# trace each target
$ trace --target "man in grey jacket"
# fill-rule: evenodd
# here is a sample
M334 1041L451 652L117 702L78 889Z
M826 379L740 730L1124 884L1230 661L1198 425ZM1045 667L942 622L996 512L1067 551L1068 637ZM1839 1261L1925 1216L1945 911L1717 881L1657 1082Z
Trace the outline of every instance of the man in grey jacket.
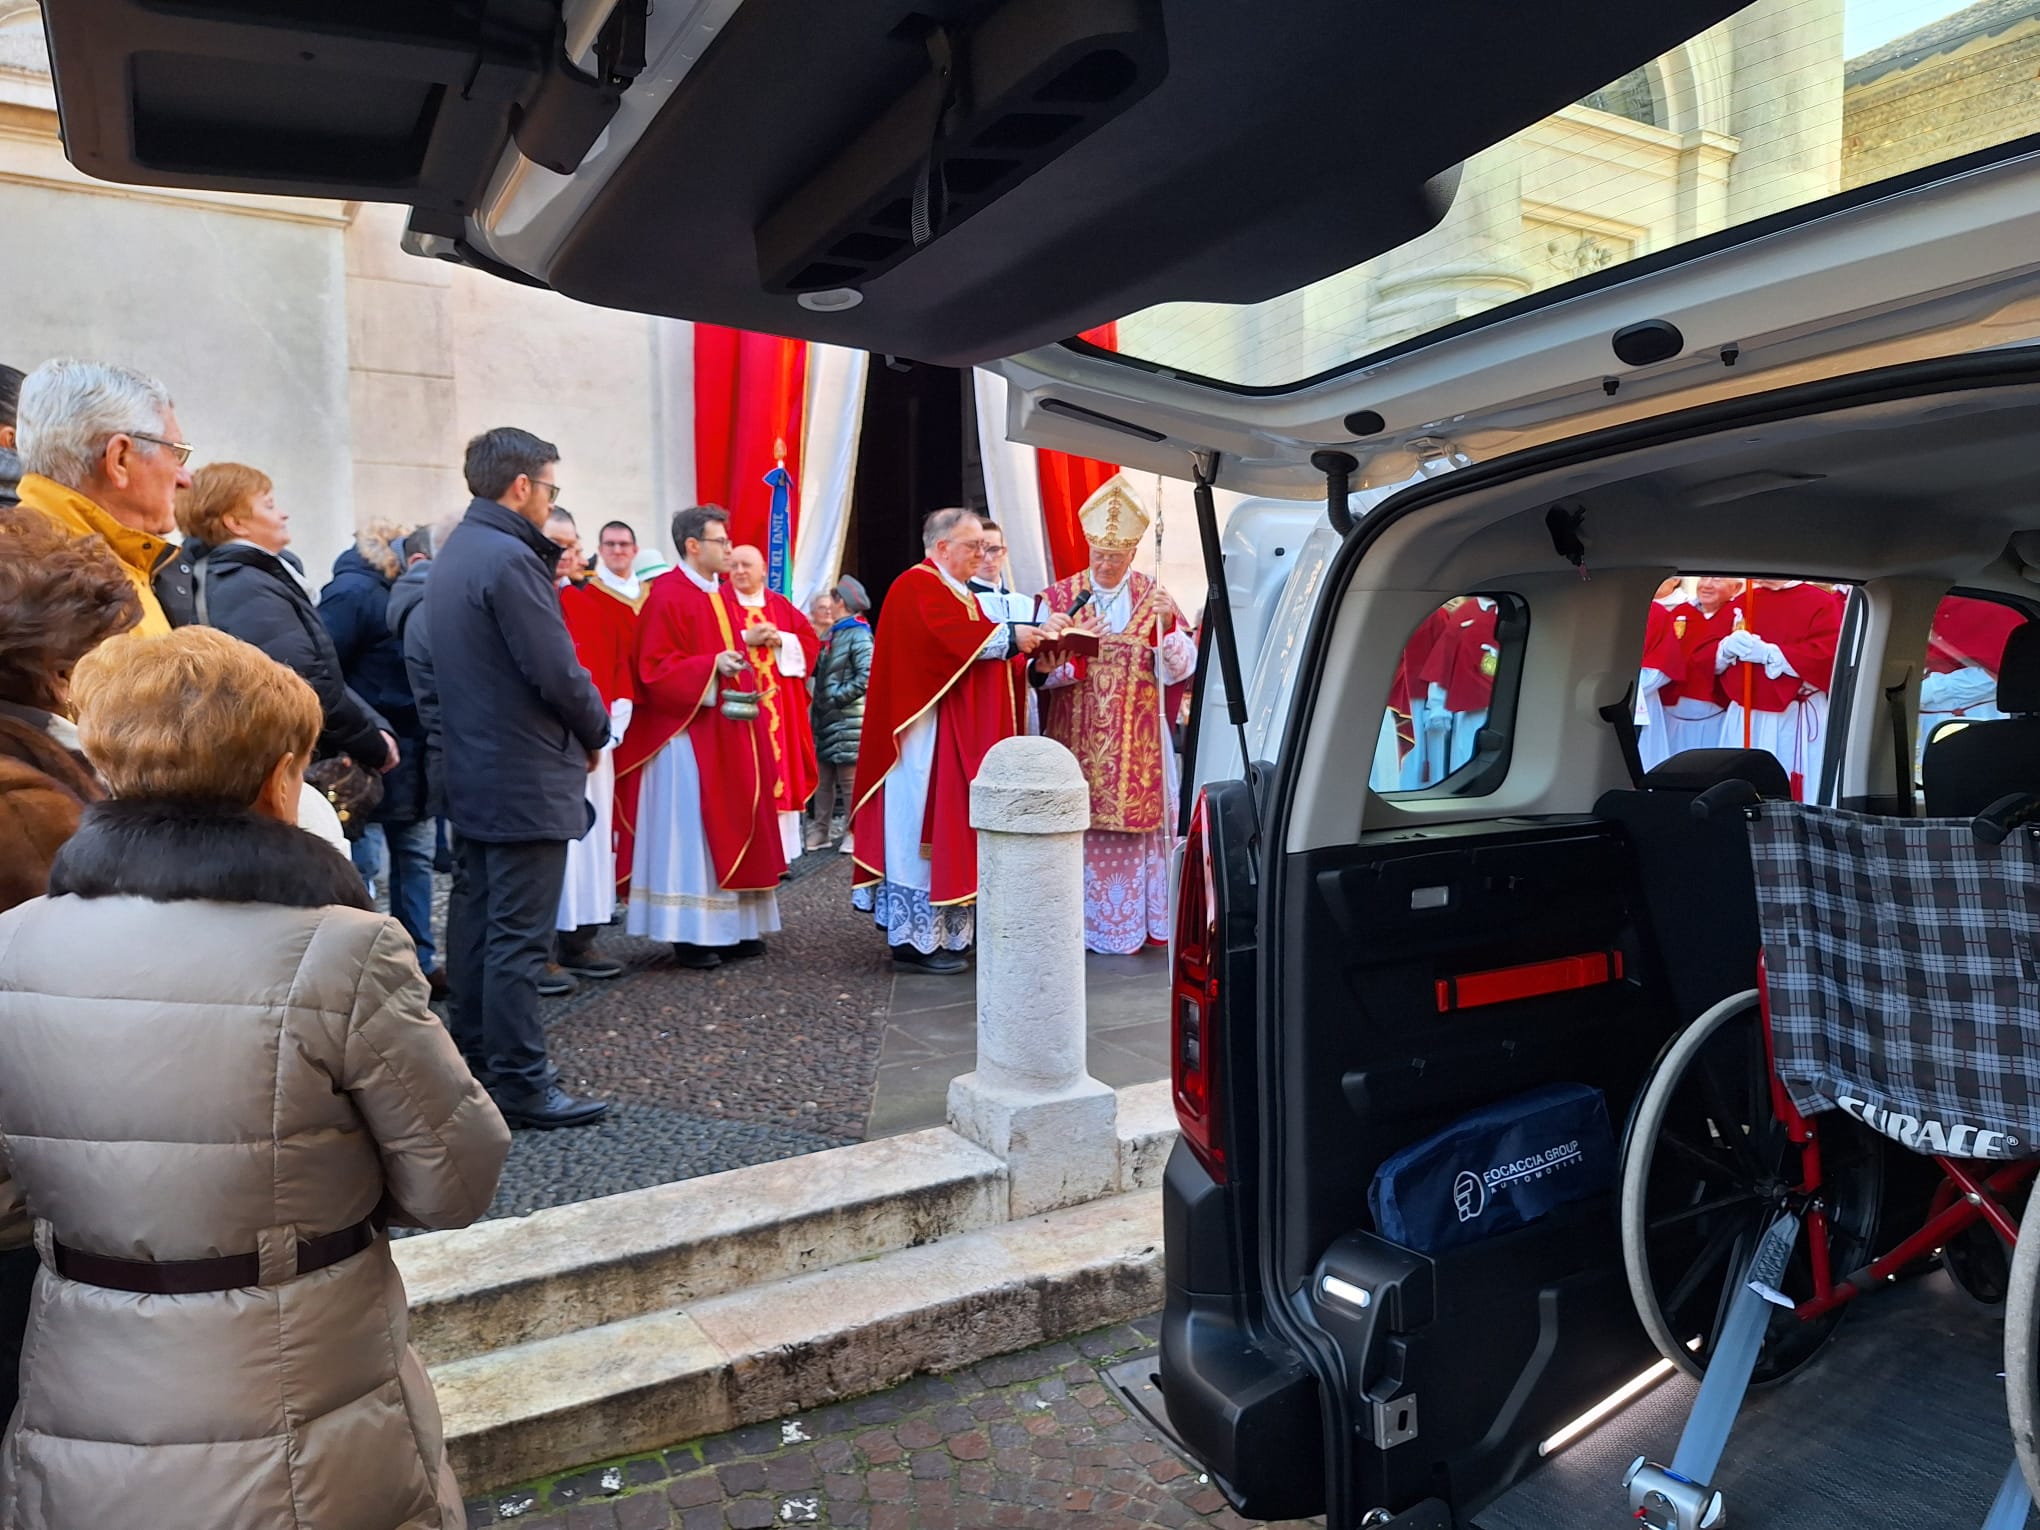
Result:
M574 1099L559 1084L538 1018L538 981L549 959L568 846L591 827L584 780L609 738L608 710L574 650L562 617L553 575L561 551L540 530L558 493L557 448L522 430L498 427L475 438L467 446L464 475L474 498L456 531L435 554L422 604L440 713L445 813L457 837L456 907L449 909L451 1030L514 1128L588 1125L607 1112L607 1102Z

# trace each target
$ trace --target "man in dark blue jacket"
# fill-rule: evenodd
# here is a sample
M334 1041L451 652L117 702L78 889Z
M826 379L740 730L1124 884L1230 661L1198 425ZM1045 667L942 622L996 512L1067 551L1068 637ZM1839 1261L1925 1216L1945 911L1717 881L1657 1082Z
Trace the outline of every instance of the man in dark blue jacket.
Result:
M497 428L472 439L466 450L465 475L473 500L425 582L424 607L441 721L446 814L457 837L456 907L450 908L451 1030L514 1128L586 1125L607 1113L607 1103L575 1099L559 1086L538 1018L538 980L549 959L569 842L584 836L592 821L584 781L609 739L608 710L576 654L563 621L553 574L561 551L540 530L558 493L556 448L521 429Z

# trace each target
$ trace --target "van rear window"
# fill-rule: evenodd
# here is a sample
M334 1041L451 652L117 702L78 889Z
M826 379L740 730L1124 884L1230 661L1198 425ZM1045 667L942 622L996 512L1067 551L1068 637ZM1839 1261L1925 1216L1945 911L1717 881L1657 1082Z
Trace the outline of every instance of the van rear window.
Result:
M2040 129L2040 0L1762 0L1468 161L1447 214L1433 231L1362 264L1270 300L1252 304L1178 303L1143 310L1120 320L1113 346L1125 355L1234 388L1283 391L1616 274L1632 263L1673 261L1788 219L1812 218L1849 199L1979 156L2016 152ZM1415 66L1440 69L1440 89L1451 89L1449 51Z

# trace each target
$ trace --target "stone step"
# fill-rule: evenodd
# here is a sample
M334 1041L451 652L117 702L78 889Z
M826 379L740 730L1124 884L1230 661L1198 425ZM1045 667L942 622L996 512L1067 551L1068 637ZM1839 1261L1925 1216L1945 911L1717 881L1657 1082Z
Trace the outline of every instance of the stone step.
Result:
M652 1314L655 1333L667 1314L717 1296L971 1232L1007 1218L1006 1176L1002 1162L944 1127L479 1224L457 1232L401 1238L392 1247L411 1301L413 1341L429 1367Z
M455 1471L470 1494L775 1418L886 1387L920 1371L943 1371L1153 1311L1162 1295L1160 1194L1142 1190L1015 1222L1006 1222L779 1279L442 1363L432 1368Z

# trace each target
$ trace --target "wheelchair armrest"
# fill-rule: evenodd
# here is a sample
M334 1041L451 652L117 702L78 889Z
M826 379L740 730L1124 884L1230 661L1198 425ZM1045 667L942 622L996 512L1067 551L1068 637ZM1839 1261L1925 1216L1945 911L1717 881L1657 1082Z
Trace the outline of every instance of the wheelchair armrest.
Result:
M2010 793L1994 801L1972 820L1972 832L1979 841L1991 845L2001 844L2014 830L2040 818L2040 793Z

